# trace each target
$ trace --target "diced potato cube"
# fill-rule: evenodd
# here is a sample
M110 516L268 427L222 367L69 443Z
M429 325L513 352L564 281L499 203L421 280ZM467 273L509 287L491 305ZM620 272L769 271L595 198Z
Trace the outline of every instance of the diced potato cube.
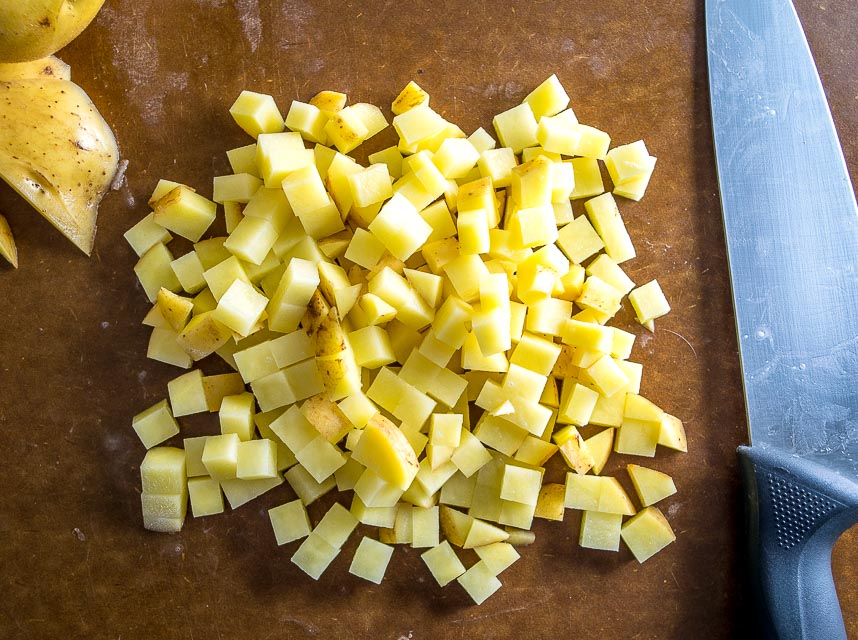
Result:
M314 535L319 536L338 549L342 547L359 522L350 511L338 503L334 503L326 513L313 531Z
M194 477L188 479L188 490L192 512L194 518L223 513L224 509L223 495L218 481L209 477Z
M256 163L266 188L273 189L279 188L284 178L292 172L314 164L315 157L312 151L305 148L303 140L300 133L292 132L277 132L273 133L261 133L257 139ZM249 215L246 209L244 215Z
M204 269L197 253L192 251L178 258L171 262L171 267L182 288L189 293L197 293L206 287L206 283L203 275Z
M468 569L465 573L460 576L457 580L477 605L481 604L489 597L501 587L501 583L484 561L481 560Z
M129 244L138 256L144 255L149 249L158 244L168 244L172 239L172 235L163 227L155 222L154 217L154 211L150 213L124 233L124 237Z
M439 543L439 507L435 506L430 508L424 508L414 507L412 510L412 548L436 547Z
M403 157L396 145L368 155L367 159L372 164L386 164L388 172L391 178L398 179L402 174L402 163Z
M498 542L475 548L475 552L483 563L497 576L519 559L520 555L511 544L504 542Z
M165 441L179 433L179 426L174 418L166 399L159 402L133 417L132 426L144 445L148 449Z
M402 260L406 260L422 246L432 233L432 227L421 218L415 207L402 196L395 193L392 198L384 204L376 217L369 225L369 231L375 235L393 255Z
M533 516L540 518L557 521L562 521L565 513L565 495L566 489L564 485L556 483L547 483L541 487Z
M216 176L213 180L213 196L212 198L214 202L223 204L228 201L239 203L247 203L258 189L262 186L262 182L260 178L247 173L240 173L221 176Z
M404 490L408 488L418 469L418 464L412 448L400 430L388 420L377 414L367 424L357 446L353 452L353 457L391 484Z
M588 216L593 226L605 244L605 252L618 264L636 256L635 251L613 196L608 192L584 202Z
M668 475L653 469L633 464L627 464L627 471L642 505L646 507L676 493L676 487L672 478Z
M250 135L255 138L261 133L274 133L282 131L284 127L284 122L281 114L272 96L245 90L239 96L230 108L230 113L237 124Z
M179 334L176 339L181 348L195 361L201 360L223 346L233 335L231 330L216 319L212 311L201 313L193 317L183 330Z
M177 495L186 491L187 481L185 455L183 450L173 447L154 447L148 450L140 466L142 493L146 494L167 495Z
M598 162L595 158L590 158L578 157L568 161L573 167L575 179L575 186L570 196L573 200L593 197L604 193L604 186Z
M278 232L273 224L268 220L256 217L244 216L238 223L224 244L233 254L241 259L254 265L261 265L269 254L278 237Z
M226 151L227 158L233 173L248 173L260 178L255 162L256 154L256 143L251 144Z
M460 445L461 439L463 420L461 415L455 414L440 414L436 413L431 416L429 432L429 437L432 444L452 447L456 448Z
M184 450L186 461L186 473L189 478L199 476L206 476L208 473L201 459L207 436L198 437L186 438L183 441Z
M334 114L326 124L324 130L330 143L334 145L340 153L348 153L357 147L370 136L370 131L360 116L360 112L351 107L345 107Z
M621 537L638 561L642 563L676 539L675 535L663 514L655 507L649 505L622 525Z
M600 550L619 551L620 535L623 516L619 514L601 512L589 510L585 510L582 515L579 543L581 547Z
M589 424L590 418L599 396L598 392L588 388L581 384L576 383L572 383L570 392L565 394L561 404L558 416L558 422L580 426L584 426ZM564 383L564 392L565 388L567 383Z
M234 359L238 370L244 382L251 383L263 377L276 373L280 368L277 363L271 348L271 342L266 341L238 351L234 355Z
M253 480L277 477L277 449L274 441L267 439L258 439L240 442L238 446L236 469L236 477L240 479Z
M538 142L536 137L537 121L530 104L524 103L494 116L493 125L502 146L511 148L514 153L520 153L526 147L536 146Z
M662 418L658 444L678 451L687 452L687 439L682 421L670 414L664 413Z
M232 284L218 301L218 305L214 312L214 317L223 324L243 336L249 335L260 320L269 302L268 298L261 294L251 285L241 280L236 280Z
M446 539L438 545L422 553L421 557L438 583L442 587L446 585L465 573L465 568Z
M595 475L599 475L605 466L613 448L614 438L614 428L609 428L587 438L584 442L592 457L594 462L591 470Z
M268 511L277 544L282 545L307 536L311 533L310 521L305 507L301 500L298 499L273 508Z
M433 161L445 178L452 179L463 178L473 169L480 157L479 153L467 138L447 138L442 143L433 157Z
M661 421L640 420L624 417L620 428L615 439L614 450L619 453L651 457L655 455L661 429Z
M293 450L298 461L313 477L319 483L332 476L335 471L345 464L346 460L339 448L332 444L320 433L302 448Z
M560 229L558 233L557 245L569 259L576 263L582 262L602 249L604 244L601 238L585 216L580 216Z
M410 147L443 131L447 123L443 118L430 108L426 100L396 115L393 120L393 125L403 144Z
M252 439L254 432L255 397L249 393L238 394L224 397L219 412L219 420L222 433L236 433L242 441L248 441Z
M285 120L285 126L291 131L300 133L305 140L323 144L328 140L324 128L329 118L315 105L293 100L291 104Z
M144 528L158 532L175 532L181 530L186 515L187 503L187 492L179 494L141 494L141 502Z
M511 174L512 170L518 165L512 149L508 147L502 147L497 149L490 149L482 152L477 163L482 176L490 178L495 188L502 188L510 186Z
M396 506L386 507L369 507L360 500L359 496L355 495L352 503L351 512L361 523L376 527L391 528L394 526L398 509ZM405 494L402 498L405 499Z
M318 108L327 115L331 115L343 109L347 100L347 95L340 92L324 90L316 94L310 99L309 103Z
M150 302L155 303L161 287L177 293L182 287L171 267L173 256L169 249L163 244L158 243L154 245L145 253L140 258L134 267L134 271Z
M205 393L205 387L203 381L203 375L201 370L194 370L171 380L168 384L168 392L173 413L176 417L208 411Z
M240 440L235 433L214 436L209 436L206 440L201 459L210 476L218 480L226 480L235 478L238 459L238 449Z
M536 505L539 495L542 479L542 473L538 470L506 464L504 468L500 494L501 499L515 502L532 506Z
M526 96L524 100L530 106L537 121L544 116L554 116L568 107L569 99L568 95L555 74L553 74L544 81Z
M365 536L361 541L356 551L349 569L350 573L376 584L380 584L383 578L393 552L394 548Z
M339 553L340 549L332 545L320 536L310 533L305 539L290 560L314 580L318 580L322 574Z
M285 474L285 478L288 483L304 505L308 505L335 488L336 484L335 478L331 476L327 478L321 483L317 482L302 465L298 464L289 469Z
M217 204L196 193L185 185L179 185L154 203L154 221L159 225L173 232L194 242L199 240L215 219Z
M395 362L396 358L387 332L377 326L368 326L348 334L350 342L355 353L355 360L359 366L374 369Z
M393 102L391 107L393 114L398 115L416 107L429 104L429 95L413 81L410 81L402 91L401 91Z
M645 324L650 321L666 315L670 311L670 307L657 280L653 280L631 291L629 295L629 300L634 308L639 322Z
M624 388L628 384L629 379L625 373L609 355L605 355L589 367L586 368L586 372L601 394L608 397Z
M586 444L578 431L573 424L553 434L553 437L559 448L561 455L570 468L574 469L580 475L586 474L593 466L594 460Z

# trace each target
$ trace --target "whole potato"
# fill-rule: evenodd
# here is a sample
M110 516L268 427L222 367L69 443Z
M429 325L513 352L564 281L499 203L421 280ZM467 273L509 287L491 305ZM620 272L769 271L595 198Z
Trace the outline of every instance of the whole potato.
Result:
M90 23L103 4L105 0L14 0L0 4L0 62L24 62L48 56L59 50L80 34Z

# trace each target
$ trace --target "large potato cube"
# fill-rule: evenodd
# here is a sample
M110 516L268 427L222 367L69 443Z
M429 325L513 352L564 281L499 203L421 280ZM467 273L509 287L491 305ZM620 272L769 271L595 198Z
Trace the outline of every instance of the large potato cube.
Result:
M236 468L236 479L257 480L277 477L278 473L277 466L277 448L274 440L264 439L241 441L238 446Z
M159 292L163 287L175 293L180 291L182 287L171 267L174 258L171 252L164 244L158 243L149 248L137 262L134 267L134 271L150 302L155 303Z
M529 104L537 121L544 116L553 116L566 109L569 103L569 97L555 74L552 74L525 97L524 102Z
M354 530L358 523L357 518L347 509L338 503L334 503L325 514L321 520L313 531L314 534L322 538L335 547L339 549L344 545L349 536Z
M315 158L313 151L306 149L300 133L292 132L278 132L276 133L261 133L257 140L256 163L266 188L272 189L279 188L284 178L292 172L314 164Z
M414 507L412 510L412 548L436 547L439 543L439 507L435 506L430 508L424 508Z
M582 515L579 543L581 547L601 550L614 551L619 551L620 535L623 517L621 514L607 513L597 511L585 510Z
M585 201L585 209L592 224L604 243L606 253L618 264L635 257L635 251L613 196L609 192Z
M542 473L538 470L506 464L504 468L500 493L501 499L515 502L532 506L536 505L538 499L542 481Z
M457 580L477 605L481 604L489 597L501 587L501 583L485 562L481 560L468 569L465 573L460 576Z
M155 222L154 217L154 212L151 212L125 232L124 237L129 244L138 256L142 256L151 248L157 244L168 244L172 239L172 235L163 227Z
M194 370L178 377L168 382L168 393L173 413L176 417L208 411L208 406L205 393L202 370Z
M213 314L218 321L243 336L249 335L254 329L265 311L269 301L267 297L260 293L251 285L241 280L235 280L219 300L218 305Z
M493 120L493 125L502 146L511 148L514 153L521 153L524 148L538 145L536 136L537 126L537 121L530 104L524 103L496 115Z
M285 120L285 125L289 130L300 133L305 140L323 144L328 140L324 128L329 118L315 105L293 100Z
M421 557L435 579L439 585L443 587L460 576L465 572L465 568L446 539L438 545L422 553Z
M133 417L132 426L146 448L150 449L154 446L161 443L179 433L179 426L172 414L166 399L159 402Z
M421 218L415 207L402 196L394 193L394 196L384 204L376 217L369 225L369 229L393 255L402 260L406 260L419 249L432 233L432 227Z
M336 487L336 482L334 477L330 476L320 483L315 480L302 465L298 464L289 469L285 474L285 478L288 483L304 505L308 505L324 495Z
M241 441L235 433L221 435L209 436L206 440L201 459L203 464L211 477L221 481L235 478L238 460L238 449Z
M645 324L651 321L667 314L670 310L670 306L665 297L657 280L653 280L632 291L629 295L629 300L634 308L639 322Z

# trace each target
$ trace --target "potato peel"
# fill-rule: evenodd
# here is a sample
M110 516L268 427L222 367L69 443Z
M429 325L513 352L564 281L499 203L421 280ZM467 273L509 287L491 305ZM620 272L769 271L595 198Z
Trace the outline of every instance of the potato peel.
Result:
M71 81L52 79L30 79L0 83L0 176L61 232L89 256L93 246L98 205L109 188L117 169L119 154L117 144L110 128L84 91Z
M17 248L10 228L8 222L4 216L0 214L0 253L14 268L18 268L18 257Z

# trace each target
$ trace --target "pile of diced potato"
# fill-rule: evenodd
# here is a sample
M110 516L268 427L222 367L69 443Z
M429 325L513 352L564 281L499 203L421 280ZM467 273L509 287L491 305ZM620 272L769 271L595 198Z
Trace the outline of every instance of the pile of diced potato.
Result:
M370 154L368 167L345 155L389 125L382 109L366 103L346 105L346 95L324 90L306 103L293 101L284 120L272 96L243 91L229 113L256 142L226 152L234 174L215 177L212 201L185 185L160 180L151 198L152 212L128 231L125 237L140 257L134 271L153 306L143 322L152 328L148 357L189 370L168 383L167 398L134 417L133 426L148 451L141 466L144 527L170 533L182 528L189 499L195 518L224 511L224 494L233 509L287 481L296 497L268 512L278 545L300 540L291 561L317 580L360 524L368 525L351 562L350 572L374 583L381 582L396 544L427 550L421 556L440 586L456 580L478 604L499 588L498 575L520 557L513 545L533 542L532 519L562 520L566 509L581 509L580 546L617 552L622 540L641 563L676 538L655 503L676 491L672 478L650 467L627 464L638 506L617 478L600 475L611 453L652 458L659 446L686 451L683 423L639 394L642 366L630 360L636 334L608 325L627 295L640 323L649 329L670 308L656 280L637 287L620 265L636 255L614 197L641 199L656 163L642 141L610 148L609 134L578 122L559 79L552 75L516 106L493 118L498 142L482 128L468 136L431 107L428 94L411 81L391 105L398 144ZM210 436L184 438L184 450L161 445L182 432L176 417L216 411L221 428ZM336 502L314 527L306 507L335 488L348 508ZM216 353L236 372L208 376L192 365ZM221 205L228 236L203 239ZM174 233L191 241L194 249L176 258L168 247ZM599 161L605 164L614 192L605 190ZM573 216L572 200L584 200L586 215ZM549 460L555 473L564 483L544 481Z

